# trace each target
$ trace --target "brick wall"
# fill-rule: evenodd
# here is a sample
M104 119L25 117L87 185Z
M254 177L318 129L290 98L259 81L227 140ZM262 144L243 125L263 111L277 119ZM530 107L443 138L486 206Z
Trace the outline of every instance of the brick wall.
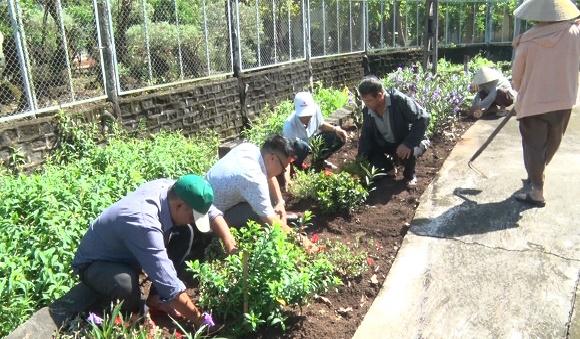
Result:
M255 71L243 72L239 78L231 77L201 81L159 90L153 93L127 95L119 99L121 114L120 120L123 126L129 130L144 127L153 133L163 130L180 130L187 136L205 128L216 130L224 141L237 138L242 128L244 115L252 122L268 103L272 107L287 99L292 99L294 93L310 88L310 75L314 82L320 81L326 86L355 88L364 74L370 73L381 76L401 66L407 66L422 60L422 49L407 49L365 54L360 53L333 57L311 59L310 68L306 60ZM28 167L34 167L42 162L46 155L50 153L56 143L56 112L47 112L33 119L16 120L0 124L0 162L6 164L15 149L23 152ZM65 109L65 114L73 114L81 121L101 121L105 109L112 113L111 106L103 101L94 104L75 107ZM482 48L477 46L470 49L442 50L440 56L450 55L462 62L464 54L469 54ZM503 54L506 47L500 47Z

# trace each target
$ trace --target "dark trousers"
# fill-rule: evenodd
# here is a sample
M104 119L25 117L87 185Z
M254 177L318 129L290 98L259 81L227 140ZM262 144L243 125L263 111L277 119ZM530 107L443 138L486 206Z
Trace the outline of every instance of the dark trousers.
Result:
M318 159L314 159L314 161L322 161L327 159L342 147L344 146L344 142L340 139L334 131L328 131L324 132L320 132L314 136L321 136L324 141L324 148ZM302 164L310 152L310 147L309 143L301 140L294 142L295 158L294 164L300 168L302 168Z
M412 179L416 172L415 172L417 156L413 152L409 158L405 159L399 159L396 154L396 151L399 145L392 143L387 143L383 146L375 144L372 151L369 156L368 159L371 165L378 169L383 169L384 173L392 170L395 166L395 162L400 163L404 168L403 174L404 178L408 180ZM387 157L388 154L391 157Z
M95 261L81 268L79 275L82 281L87 285L94 289L105 298L112 302L118 300L123 301L122 310L126 312L138 312L143 310L144 302L141 297L141 293L139 283L139 276L141 272L141 268L137 266L118 262L100 261ZM169 240L166 246L169 259L173 262L174 266L178 272L182 269L182 265L184 260L189 253L193 242L194 234L193 226L186 226L175 227L169 230ZM149 295L156 295L157 293L155 286L152 284Z
M571 114L571 109L554 111L539 115L523 118L519 120L519 126L522 139L524 162L525 167L532 184L537 187L543 188L544 182L544 172L546 167L552 159L560 145L563 136L566 130Z
M496 93L496 99L491 105L501 106L506 107L512 105L514 101L514 98L511 92L506 91L499 89L498 89ZM480 90L478 93L480 99L482 100L486 98L489 94L489 92L484 90Z

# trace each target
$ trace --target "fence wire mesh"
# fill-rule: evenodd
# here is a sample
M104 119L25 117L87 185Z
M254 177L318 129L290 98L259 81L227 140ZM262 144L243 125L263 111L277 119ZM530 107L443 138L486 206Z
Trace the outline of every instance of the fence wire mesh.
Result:
M426 13L424 0L93 0L75 1L53 0L7 0L0 3L0 118L29 115L66 104L101 98L108 94L106 83L113 84L118 94L207 77L231 74L236 63L244 71L307 58L406 47L423 47ZM439 43L443 46L483 43L508 43L513 40L515 21L512 13L520 0L439 0ZM108 45L112 46L112 71L107 68L103 51ZM528 22L522 22L520 32L532 27ZM113 74L114 79L106 79L105 74ZM109 41L103 34L110 33Z
M61 2L57 0L41 7L33 3L10 0L0 5L0 30L4 35L3 51L4 57L4 66L0 72L0 117L36 110L46 107L60 105L97 97L104 95L103 82L97 37L95 17L92 6L70 6L63 8Z

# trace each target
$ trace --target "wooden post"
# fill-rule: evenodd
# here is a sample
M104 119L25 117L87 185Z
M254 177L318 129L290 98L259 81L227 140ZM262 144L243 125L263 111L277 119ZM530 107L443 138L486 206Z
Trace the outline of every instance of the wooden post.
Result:
M248 253L247 249L244 249L243 252L243 259L242 257L243 263L243 310L244 314L249 312L248 299Z

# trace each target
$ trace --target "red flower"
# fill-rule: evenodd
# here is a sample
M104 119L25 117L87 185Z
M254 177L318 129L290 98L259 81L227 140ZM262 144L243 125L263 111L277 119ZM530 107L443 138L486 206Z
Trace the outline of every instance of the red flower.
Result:
M114 324L117 325L123 325L123 321L120 317L116 317Z
M183 336L183 334L178 331L175 332L175 337L178 338L182 338Z
M376 243L376 248L377 250L383 247L382 246L380 243Z
M321 252L325 250L325 246L319 246L318 249L319 252Z
M303 162L301 166L303 170L304 169L307 169L308 168L308 164L305 162Z
M310 240L314 243L318 242L319 237L317 236L319 235L315 234L312 236L312 240Z
M372 266L373 262L373 259L369 257L365 260L367 260L367 264L370 266Z
M332 175L334 173L328 169L325 169L324 172L325 175L328 176Z

